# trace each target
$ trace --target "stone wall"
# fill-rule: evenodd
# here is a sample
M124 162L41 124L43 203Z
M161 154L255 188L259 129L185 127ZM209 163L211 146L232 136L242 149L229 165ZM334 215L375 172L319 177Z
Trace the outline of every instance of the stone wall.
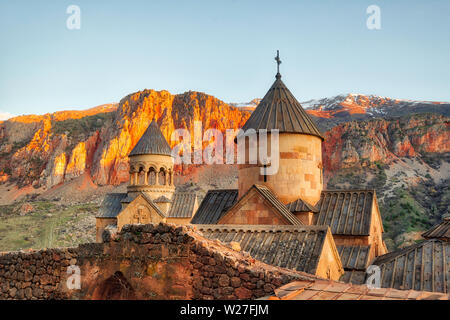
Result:
M71 248L67 249L53 249L30 252L13 252L0 254L0 299L60 299L65 298L63 287L61 285L61 280L66 272L68 266L72 264L76 264L77 249Z
M219 241L208 240L195 231L195 226L179 226L162 223L158 225L127 225L117 234L107 234L104 238L106 242L81 245L77 248L59 249L52 249L30 252L17 252L0 254L0 299L253 299L272 294L274 289L295 279L317 279L312 275L267 265L253 259L246 253L235 250ZM71 264L80 268L80 289L69 289L67 285L68 278L73 279L73 275L66 272Z

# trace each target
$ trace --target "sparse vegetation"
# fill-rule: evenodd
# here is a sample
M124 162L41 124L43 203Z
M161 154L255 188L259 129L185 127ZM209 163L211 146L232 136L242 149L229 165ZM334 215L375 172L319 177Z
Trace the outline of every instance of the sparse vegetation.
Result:
M13 205L0 206L0 251L8 251L32 248L37 249L49 247L62 247L75 246L82 243L95 241L95 214L99 205L93 203L79 204L68 206L48 201L37 201L28 203L34 208L30 213L21 213L20 209L24 202L20 202Z
M57 121L53 123L53 129L55 134L63 134L68 133L68 136L73 137L77 137L98 130L103 126L105 122L111 120L114 116L114 112L108 112L106 113L100 113L95 115L89 116L84 117L79 119L69 119L62 121Z

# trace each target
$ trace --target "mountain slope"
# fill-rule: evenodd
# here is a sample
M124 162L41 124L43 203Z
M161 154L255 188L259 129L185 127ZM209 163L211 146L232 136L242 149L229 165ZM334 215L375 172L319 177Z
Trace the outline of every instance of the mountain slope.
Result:
M47 199L58 199L62 194L75 201L92 200L92 196L100 197L105 192L110 192L114 186L128 181L128 165L127 156L154 117L168 141L176 128L187 128L192 134L194 120L200 120L204 128L216 128L222 131L240 128L249 117L251 108L257 101L235 107L207 94L194 92L173 95L166 91L143 90L124 97L119 104L106 105L84 111L69 111L43 115L35 115L16 117L0 123L0 203L7 203L33 193L45 195ZM416 102L371 96L347 95L307 102L307 112L315 117L326 138L323 147L324 175L328 188L375 188L382 208L388 244L392 248L414 238L414 233L427 228L449 212L450 205L449 182L450 155L449 104ZM179 168L179 181L201 193L208 188L233 186L237 176L235 167L225 169L217 166L212 169L199 166L184 166Z

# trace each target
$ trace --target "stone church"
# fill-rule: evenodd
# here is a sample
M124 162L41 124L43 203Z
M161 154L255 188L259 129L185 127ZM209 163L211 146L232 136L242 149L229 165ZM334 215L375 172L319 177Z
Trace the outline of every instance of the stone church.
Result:
M192 220L208 238L239 242L242 248L256 258L268 263L314 274L334 280L340 279L347 272L356 277L364 278L367 264L378 256L388 252L382 238L383 228L375 190L323 190L322 145L324 138L314 122L283 82L278 71L275 81L243 127L243 131L254 129L257 135L264 128L269 136L272 129L279 129L279 171L273 175L261 175L261 162L254 164L246 163L238 165L238 190L209 190ZM246 141L246 155L248 155L250 142Z
M127 193L113 193L107 194L100 207L96 220L96 242L102 242L102 233L108 226L120 230L127 224L143 224L163 222L181 224L188 224L198 207L197 197L194 193L178 192L174 184L174 162L171 149L155 120L153 120L129 155L130 179L127 189Z
M181 224L191 223L206 237L227 243L236 242L254 258L271 265L302 271L329 279L359 284L366 283L366 268L373 263L381 268L381 287L446 292L450 292L450 271L446 262L450 260L449 224L447 220L424 235L427 241L389 253L382 237L384 230L375 190L323 190L322 142L324 138L314 122L282 81L278 66L281 62L277 55L278 71L273 84L243 127L244 132L252 129L258 134L264 128L270 141L270 129L279 129L279 169L275 175L263 175L261 160L254 164L249 161L238 165L238 189L209 190L198 208L195 194L177 193L173 181L173 162L170 148L154 120L129 156L130 160L130 180L127 194L108 194L101 207L97 220L97 241L101 241L103 230L109 225L120 230L123 225L133 223L156 223L163 221ZM246 137L245 150L247 159L250 151L250 137Z

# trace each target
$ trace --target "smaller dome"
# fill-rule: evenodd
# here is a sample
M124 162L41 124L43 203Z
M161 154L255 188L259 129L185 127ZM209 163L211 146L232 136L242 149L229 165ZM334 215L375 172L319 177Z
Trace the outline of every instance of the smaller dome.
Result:
M167 155L171 156L172 151L167 141L163 135L158 125L154 119L148 127L136 145L129 154L129 156L142 155Z

